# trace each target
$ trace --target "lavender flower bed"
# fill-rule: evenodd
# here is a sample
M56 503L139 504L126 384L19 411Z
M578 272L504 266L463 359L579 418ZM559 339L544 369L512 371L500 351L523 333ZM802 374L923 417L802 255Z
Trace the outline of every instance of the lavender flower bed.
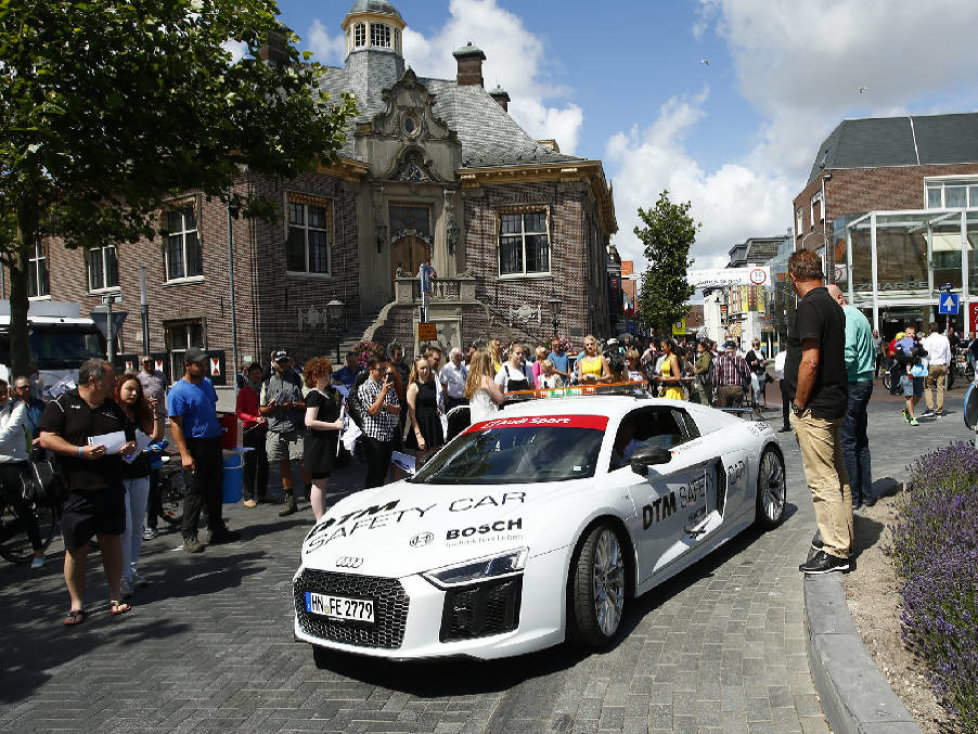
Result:
M967 732L978 732L978 452L969 443L956 443L924 455L910 466L910 482L892 530L892 545L888 550L897 560L897 569L903 580L901 594L903 603L902 622L904 642L926 665L931 683L947 709Z

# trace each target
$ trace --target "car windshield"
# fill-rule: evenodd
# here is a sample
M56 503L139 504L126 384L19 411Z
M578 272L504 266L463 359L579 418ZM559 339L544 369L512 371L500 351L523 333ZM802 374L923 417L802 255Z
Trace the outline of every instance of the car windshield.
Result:
M592 477L595 473L598 456L608 419L600 416L549 416L492 420L473 426L443 449L410 480L414 483L445 484L500 484L553 482Z
M41 369L77 369L85 360L102 357L106 353L100 342L98 330L94 325L68 326L35 324L30 327L29 337L30 359ZM2 333L0 337L0 363L10 364L10 344L9 333Z

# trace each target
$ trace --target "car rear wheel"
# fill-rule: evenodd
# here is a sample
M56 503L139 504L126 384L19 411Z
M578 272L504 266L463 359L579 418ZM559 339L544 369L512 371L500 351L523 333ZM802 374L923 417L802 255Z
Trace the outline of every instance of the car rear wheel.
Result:
M786 484L784 462L780 452L769 445L762 454L758 471L756 507L756 520L758 525L765 529L771 529L780 524L784 517L786 502Z
M569 621L572 626L572 639L581 646L593 650L603 649L613 642L621 626L626 592L625 563L618 535L608 523L601 523L591 530L580 547L571 569L571 582L568 589L571 594L571 605Z

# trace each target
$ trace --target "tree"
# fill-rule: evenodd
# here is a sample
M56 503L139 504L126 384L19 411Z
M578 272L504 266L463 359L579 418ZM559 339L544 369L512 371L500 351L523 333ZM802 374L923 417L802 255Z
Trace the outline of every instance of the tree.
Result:
M645 227L635 227L634 234L644 243L644 256L649 263L643 275L641 290L638 299L639 319L643 327L670 334L671 325L683 319L689 310L685 303L696 290L687 283L686 274L693 261L689 256L689 250L693 243L699 226L688 214L691 203L672 204L668 196L668 190L663 190L653 210L638 209L638 213Z
M11 270L11 357L13 374L25 374L29 356L27 339L28 267L31 252L43 237L58 237L67 247L96 247L123 241L132 243L156 235L156 214L167 197L191 189L224 198L241 168L288 179L323 162L333 162L355 109L352 97L333 104L316 87L325 68L300 55L294 46L296 36L279 24L274 0L0 0L0 227L0 261ZM283 44L277 62L260 59L257 51L268 39L277 37ZM247 214L268 213L269 207L254 199L245 202ZM240 60L234 60L233 47L248 50Z

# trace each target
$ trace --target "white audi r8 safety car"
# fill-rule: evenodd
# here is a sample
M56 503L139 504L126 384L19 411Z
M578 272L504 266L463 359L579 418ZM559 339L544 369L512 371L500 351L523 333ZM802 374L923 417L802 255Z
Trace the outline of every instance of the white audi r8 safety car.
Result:
M785 463L774 432L764 423L746 421L706 406L670 400L616 396L595 396L530 401L506 407L495 419L472 425L443 448L410 479L356 493L337 503L306 536L293 583L296 639L313 644L317 664L323 665L332 650L399 659L462 656L489 659L521 654L568 640L594 650L614 642L629 600L663 583L754 523L770 529L782 521L786 502Z

